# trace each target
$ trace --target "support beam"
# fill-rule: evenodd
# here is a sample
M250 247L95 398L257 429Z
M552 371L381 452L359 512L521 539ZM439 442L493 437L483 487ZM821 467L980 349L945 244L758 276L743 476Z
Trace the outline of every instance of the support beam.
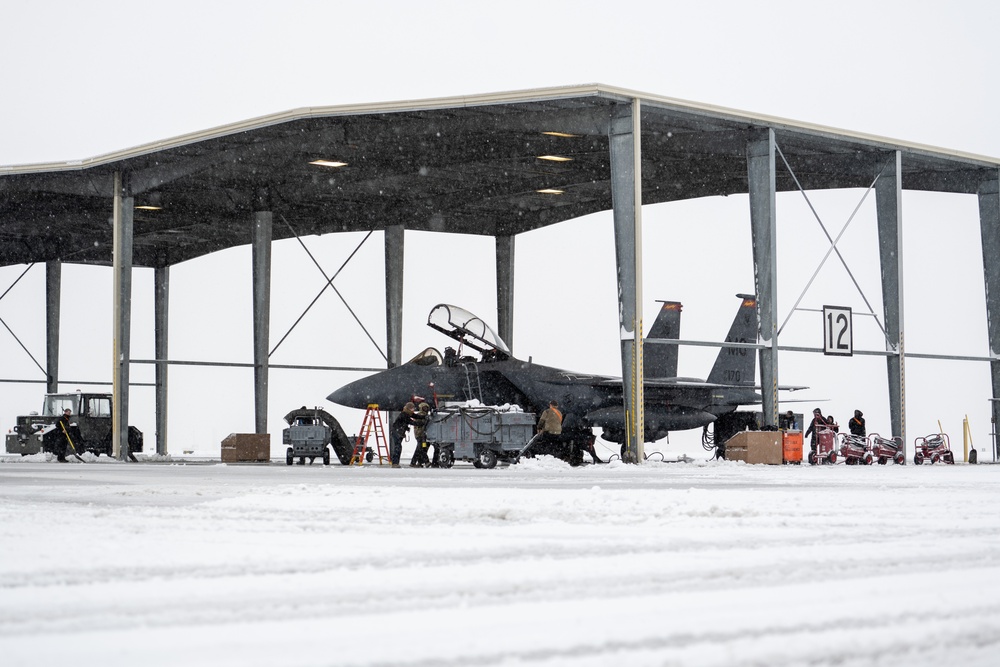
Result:
M992 397L991 408L994 433L1000 423L1000 382L1000 263L996 260L1000 253L1000 170L996 170L981 185L978 192L987 312L988 336L991 357L990 370L992 389ZM996 460L1000 460L1000 453L995 437L994 446Z
M765 346L759 352L762 393L762 411L765 424L778 425L778 393L777 282L775 142L774 131L768 128L752 132L748 141L747 152L748 185L755 280L759 320L759 334Z
M113 363L112 456L125 461L130 453L128 446L130 340L131 295L131 282L133 247L133 217L134 205L128 172L115 171L113 182L113 248Z
M642 330L642 306L641 141L641 112L639 99L633 99L631 103L618 106L612 112L609 130L612 194L620 323L623 389L626 433L623 461L636 464L644 460L644 388Z
M905 419L905 361L903 315L903 297L902 216L901 205L902 195L901 152L896 151L889 155L889 162L875 183L882 291L886 337L886 350L895 353L887 356L888 390L892 435L901 437L905 450L906 444Z
M401 365L402 345L403 279L404 275L404 228L400 225L385 228L386 312L386 347L389 368Z
M167 402L168 396L168 324L169 302L169 267L154 268L154 357L157 361L155 368L155 414L156 436L156 453L165 456L168 452L167 428L168 418Z
M267 434L268 387L269 369L268 361L269 345L270 296L271 272L271 245L273 229L273 213L269 211L255 211L252 222L253 319L254 374L255 406L255 434Z
M513 310L514 286L515 236L496 236L495 240L496 246L496 282L498 335L507 345L509 349L513 352Z
M46 267L46 393L54 393L58 392L59 372L60 324L61 292L61 261L47 261Z

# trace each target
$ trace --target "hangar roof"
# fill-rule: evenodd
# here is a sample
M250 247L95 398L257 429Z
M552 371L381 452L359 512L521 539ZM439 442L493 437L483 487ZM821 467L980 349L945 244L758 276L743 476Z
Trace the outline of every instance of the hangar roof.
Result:
M779 149L796 177L777 159L777 191L796 190L795 178L807 189L868 187L890 151L902 151L903 188L975 194L983 180L996 177L996 159L594 84L395 103L300 108L79 161L0 167L0 265L60 259L72 263L111 264L112 174L119 169L128 175L134 198L134 266L161 267L248 242L253 210L274 211L273 239L402 225L407 229L483 235L513 235L612 207L608 123L615 105L641 100L642 199L644 204L747 192L746 145L751 131L772 127Z

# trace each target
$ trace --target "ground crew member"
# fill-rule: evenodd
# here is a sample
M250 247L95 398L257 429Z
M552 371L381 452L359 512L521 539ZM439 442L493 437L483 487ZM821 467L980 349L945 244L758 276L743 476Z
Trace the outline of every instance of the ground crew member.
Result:
M554 442L558 440L562 432L562 425L563 415L558 409L557 401L553 400L548 403L549 407L541 413L538 421L537 432L542 435L543 439L549 442Z
M854 415L849 422L849 429L851 434L856 436L865 437L866 435L866 425L863 414L860 410L855 410Z
M813 410L813 417L809 427L804 435L807 437L811 436L810 447L812 451L816 451L818 438L818 433L820 429L828 428L828 424L820 409L817 408Z
M69 432L70 432L70 424L71 410L66 408L56 424L60 437L56 439L56 443L53 448L59 462L67 462L66 455L68 446L75 451L70 440Z
M430 460L428 456L428 445L426 441L426 428L430 415L430 408L429 404L425 402L421 402L416 413L412 416L411 420L413 424L416 446L410 462L410 467L430 467Z
M393 421L390 427L390 459L391 467L395 468L399 468L402 449L402 443L408 432L416 407L412 402L408 402L404 406L402 410Z

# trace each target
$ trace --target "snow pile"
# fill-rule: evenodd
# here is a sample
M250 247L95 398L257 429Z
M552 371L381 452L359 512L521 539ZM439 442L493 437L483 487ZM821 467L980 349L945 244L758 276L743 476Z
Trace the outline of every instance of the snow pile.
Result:
M611 464L574 468L543 456L495 469L392 469L387 466L117 465L0 464L0 650L4 665L73 664L82 666L149 665L609 665L993 665L1000 640L1000 518L992 511L1000 468L993 466L755 466L726 462Z

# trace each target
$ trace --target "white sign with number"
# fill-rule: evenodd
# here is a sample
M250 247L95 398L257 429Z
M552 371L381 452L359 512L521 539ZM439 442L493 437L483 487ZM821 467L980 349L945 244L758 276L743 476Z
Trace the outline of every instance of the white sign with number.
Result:
M824 354L828 355L853 356L853 342L852 311L850 307L823 306L824 337Z

